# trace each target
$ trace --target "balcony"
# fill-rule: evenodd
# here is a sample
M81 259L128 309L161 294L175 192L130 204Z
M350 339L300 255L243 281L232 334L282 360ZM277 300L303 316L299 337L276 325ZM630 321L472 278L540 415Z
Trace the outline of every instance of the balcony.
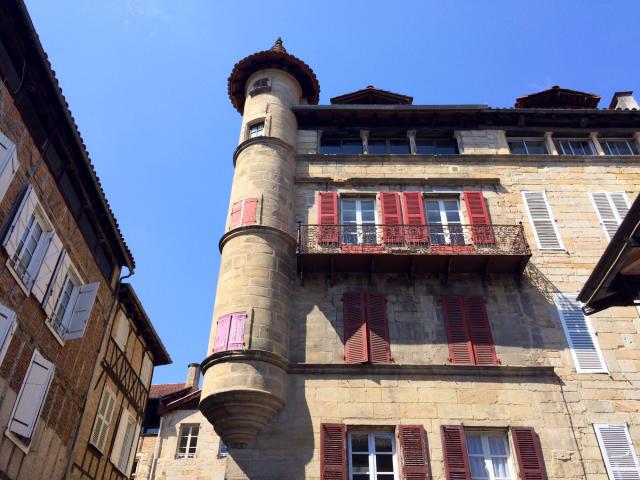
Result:
M451 273L474 273L487 274L492 273L513 274L519 279L531 255L522 225L373 225L301 225L298 229L298 273L303 280L305 274L314 272L337 273L407 273L411 276L422 273L444 274L446 280Z

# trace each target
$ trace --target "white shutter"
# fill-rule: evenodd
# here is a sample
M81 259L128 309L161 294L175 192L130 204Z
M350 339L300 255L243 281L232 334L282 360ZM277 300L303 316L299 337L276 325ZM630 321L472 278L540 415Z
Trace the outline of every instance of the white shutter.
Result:
M121 349L123 351L125 351L129 333L129 324L128 320L122 311L120 311L117 317L114 335L114 338L117 344Z
M1 304L0 305L0 364L4 358L17 325L15 312Z
M640 480L640 467L629 433L627 426L624 424L594 424L594 428L610 480Z
M84 332L93 307L99 286L98 282L90 284L87 284L80 287L76 301L71 314L71 318L68 324L64 338L66 340L74 340L82 337Z
M134 438L137 435L135 431L137 426L135 419L127 410L124 410L121 418L122 436L119 452L117 452L117 456L115 464L121 472L126 473L129 463L129 459ZM112 453L112 461L114 460L114 456Z
M571 352L573 357L577 372L584 373L606 373L607 369L594 332L589 321L582 312L580 305L576 300L576 295L565 294L561 293L554 293L554 299Z
M14 433L26 438L31 438L50 385L54 370L54 365L48 361L36 350L35 350L14 407L9 424L9 430Z
M63 251L53 274L53 279L50 283L45 296L43 305L48 318L52 315L63 287L66 276L71 266L71 262L67 253L63 249Z
M63 250L61 241L54 231L52 234L41 265L39 269L32 288L32 291L40 303L44 301L47 291L55 270L58 264L58 261Z
M598 214L602 225L609 239L613 238L620 224L626 215L629 209L628 200L624 192L593 192L590 194L593 203Z
M37 206L37 199L32 186L29 186L23 198L19 208L5 237L3 243L9 257L13 257L17 250L19 242L23 233L27 227L29 221Z
M0 132L0 202L6 193L13 178L19 167L17 155L16 145Z
M552 216L551 211L546 195L545 191L531 191L527 192L522 192L530 221L533 228L539 249L564 249L561 241L557 226Z
M99 450L104 453L104 449L108 436L109 427L112 419L116 398L112 391L107 387L105 387L96 417L90 439L90 442Z
M137 424L134 424L134 434L132 444L130 449L128 462L126 467L125 474L129 476L132 469L133 463L134 457L135 459L138 443L139 437L141 430L141 423Z
M123 442L126 431L127 424L127 420L129 415L126 409L123 409L120 416L116 433L111 451L110 459L113 464L117 466L123 446Z
M150 382L153 368L152 362L148 354L144 354L142 365L141 367L140 378L143 383L145 387L148 387Z

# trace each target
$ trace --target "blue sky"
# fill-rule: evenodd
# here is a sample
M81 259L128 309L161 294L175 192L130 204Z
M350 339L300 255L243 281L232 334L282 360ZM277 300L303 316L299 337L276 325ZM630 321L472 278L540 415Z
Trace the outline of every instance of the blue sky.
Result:
M405 1L383 2L352 0L309 2L303 0L255 2L188 0L26 0L29 11L81 132L109 200L138 265L131 281L175 362L154 372L154 383L183 381L188 363L202 360L206 355L220 257L217 245L225 225L232 174L232 154L238 139L241 118L229 102L225 82L235 62L254 52L269 48L280 34L288 51L307 62L317 74L321 85L321 103L328 103L330 97L371 85L413 96L415 104L480 103L504 107L512 106L516 97L555 85L601 94L601 107L607 107L614 90L635 90L640 98L640 63L638 59L640 1L565 0L521 2L511 1Z

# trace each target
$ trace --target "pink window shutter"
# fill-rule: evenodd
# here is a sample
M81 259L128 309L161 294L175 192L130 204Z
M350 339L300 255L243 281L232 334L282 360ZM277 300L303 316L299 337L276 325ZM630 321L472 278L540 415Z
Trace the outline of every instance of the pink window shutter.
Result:
M236 313L232 314L231 319L231 324L229 333L229 337L227 350L239 350L243 349L244 343L244 329L246 317L246 313L242 312L243 313Z
M241 225L242 219L243 201L240 201L233 204L231 214L229 229L233 229L238 227Z
M244 207L242 217L242 226L248 225L252 225L256 224L256 218L258 199L256 198L249 198L244 200Z
M229 336L229 332L231 320L231 315L224 315L219 317L214 345L214 353L224 351L227 349L227 344Z

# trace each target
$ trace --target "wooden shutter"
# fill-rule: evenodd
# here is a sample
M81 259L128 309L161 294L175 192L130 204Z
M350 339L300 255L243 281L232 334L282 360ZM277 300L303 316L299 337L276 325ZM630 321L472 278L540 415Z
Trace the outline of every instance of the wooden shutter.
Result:
M153 369L153 364L151 359L148 354L144 354L143 361L141 367L140 374L140 378L146 389L149 385L152 377Z
M538 437L533 428L527 427L511 427L511 432L517 458L521 480L546 480L547 478L544 462L540 446Z
M362 363L368 361L367 344L365 294L361 292L347 292L342 296L343 306L344 340L345 350L345 363Z
M386 295L382 294L373 293L371 294L366 294L366 315L369 349L369 361L373 363L391 363L391 358L389 331L387 313L387 302Z
M70 320L67 326L64 340L73 340L83 337L97 294L100 285L99 282L89 284L83 285L78 288L78 294L72 311Z
M229 229L231 230L240 226L242 222L243 201L240 201L233 204L231 212Z
M609 195L612 203L621 220L622 221L627 214L629 210L630 206L628 198L625 192L610 192Z
M629 206L626 194L622 192L592 192L590 195L595 208L598 214L601 223L609 239L613 238L620 224L628 212Z
M37 300L41 303L44 301L49 286L63 251L62 244L59 238L55 232L51 232L50 239L41 265L39 269L32 288L32 291Z
M131 443L127 465L125 471L125 473L129 479L132 471L133 462L137 452L136 453L139 438L141 431L141 422L137 422L134 427L134 431L133 440Z
M607 471L610 480L640 480L640 465L626 424L594 424L594 428Z
M317 212L318 234L318 242L322 244L337 244L339 235L338 204L338 196L336 192L318 192Z
M2 361L7 351L17 325L15 312L1 304L0 305L0 364Z
M48 361L35 349L16 401L9 423L9 430L14 433L26 438L31 438L47 394L53 375L54 369L54 365Z
M17 155L16 145L12 142L4 135L0 132L0 202L6 193L13 178L19 167Z
M117 318L117 323L115 327L114 338L117 344L122 351L126 351L126 347L128 339L129 333L129 322L124 313L120 311Z
M90 442L100 451L104 453L109 430L114 410L116 398L112 391L107 387L105 386L96 416L90 438Z
M320 460L321 474L321 480L347 480L346 436L346 426L342 424L333 424L323 423L321 426L321 445Z
M561 293L554 293L554 299L576 368L577 372L582 373L606 373L607 369L594 332L589 321L584 315L579 304L576 300L576 295L565 294Z
M383 242L387 244L397 244L402 243L403 239L402 230L402 221L400 195L394 192L380 192L379 196L380 200L381 223L383 224L382 237Z
M27 226L30 219L37 206L37 199L32 186L29 186L23 197L19 208L3 241L5 248L9 257L12 258L17 251L20 239Z
M474 355L467 327L462 297L458 295L444 295L440 298L445 327L448 339L449 355L449 362L459 364L474 364Z
M467 295L463 297L465 319L469 330L469 336L471 341L475 359L475 363L479 365L492 365L498 363L494 342L483 296L471 295Z
M464 430L462 426L454 425L442 425L441 430L445 471L447 480L471 480L470 470L468 460L468 455Z
M244 343L244 331L246 316L247 316L245 312L231 314L230 324L228 340L226 350L239 350L243 349Z
M426 226L426 220L422 192L402 192L403 208L404 231L406 239L409 243L413 243L428 244L429 240L428 229Z
M122 443L122 447L120 453L117 465L120 471L126 474L129 462L129 459L135 435L136 425L135 418L126 410L127 419L126 420L126 428Z
M525 204L527 208L528 214L536 239L539 249L564 249L557 228L556 224L552 216L550 207L547 200L545 191L530 191L528 192L522 192Z
M47 288L43 303L43 307L48 317L52 315L62 289L68 272L71 265L70 259L67 253L63 250L57 264L51 280Z
M471 227L472 237L474 244L479 245L491 245L495 244L495 239L488 210L486 204L482 191L464 191L464 197L467 213Z
M231 320L231 315L227 314L229 315L224 315L218 318L218 322L217 326L216 335L214 343L214 353L224 351L227 349Z
M256 224L256 220L258 199L256 198L249 198L244 200L244 204L242 214L242 226Z
M398 435L400 443L400 448L402 475L402 480L429 480L430 478L428 453L426 448L425 433L422 425L400 425Z

